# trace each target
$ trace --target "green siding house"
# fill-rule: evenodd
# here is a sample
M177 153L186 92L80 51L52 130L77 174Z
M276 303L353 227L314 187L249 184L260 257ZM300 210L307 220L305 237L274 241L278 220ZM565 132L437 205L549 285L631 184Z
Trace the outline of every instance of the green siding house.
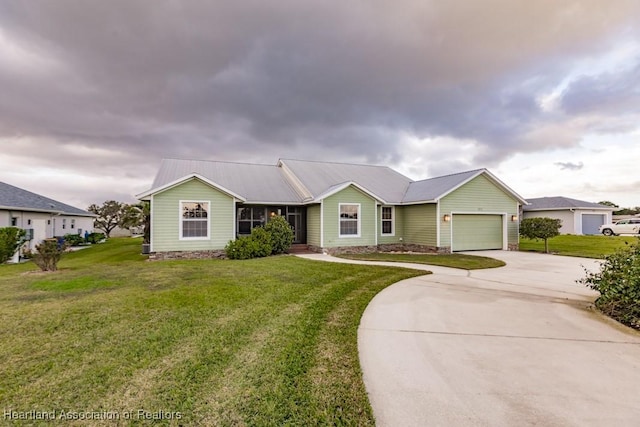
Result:
M151 208L151 254L156 259L222 256L225 245L231 240L250 233L252 228L264 225L274 216L284 216L294 231L296 244L303 245L314 251L330 253L371 251L404 251L443 252L496 249L517 249L519 213L526 201L487 170L480 169L415 182L388 167L294 160L281 160L275 165L164 159L150 190L138 195L139 199L149 201Z

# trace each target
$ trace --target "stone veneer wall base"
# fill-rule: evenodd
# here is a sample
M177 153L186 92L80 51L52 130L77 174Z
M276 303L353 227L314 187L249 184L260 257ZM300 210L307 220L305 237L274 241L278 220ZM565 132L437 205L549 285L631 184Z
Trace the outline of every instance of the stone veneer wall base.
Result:
M153 252L149 254L149 261L174 260L199 259L219 259L226 258L225 251L223 250L207 250L205 251L179 251L157 252Z

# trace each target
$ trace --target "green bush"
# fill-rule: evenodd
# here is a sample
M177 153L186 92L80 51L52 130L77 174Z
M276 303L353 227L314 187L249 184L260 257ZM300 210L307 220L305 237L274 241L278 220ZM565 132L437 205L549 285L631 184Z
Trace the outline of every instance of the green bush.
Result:
M254 258L257 251L257 242L249 236L242 236L235 240L229 241L225 248L226 258L239 260L248 259Z
M105 239L105 234L100 232L92 232L94 233L90 233L85 240L89 243L95 244Z
M82 244L85 243L85 239L80 235L76 234L65 234L64 237L65 244L69 246L77 246Z
M31 254L31 258L42 271L57 271L57 264L66 248L65 244L60 245L57 239L46 239L35 247L35 251Z
M265 257L271 255L272 251L271 236L263 227L257 227L251 230L251 235L247 236L243 236L235 240L228 243L225 248L225 251L227 258L234 259L249 259L259 257Z
M0 265L12 258L15 253L23 242L26 234L25 230L14 227L4 227L0 229Z
M640 239L639 241L615 252L614 254L605 257L599 272L586 272L586 277L577 281L599 292L600 296L595 301L596 306L605 314L629 326L640 329Z
M530 239L543 239L545 244L545 253L549 253L548 243L548 239L560 235L559 231L563 220L543 217L535 217L533 218L526 218L521 221L520 226L520 235Z
M275 216L274 218L270 219L264 227L265 230L271 234L272 254L281 254L287 252L293 243L294 235L292 228L286 219L281 216Z

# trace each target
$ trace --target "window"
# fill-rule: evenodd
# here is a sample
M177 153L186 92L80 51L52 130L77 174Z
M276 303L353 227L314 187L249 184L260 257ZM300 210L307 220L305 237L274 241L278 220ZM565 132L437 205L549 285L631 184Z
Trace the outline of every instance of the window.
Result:
M383 206L381 212L381 229L382 227L381 234L384 235L394 235L394 206Z
M16 217L12 217L11 220L11 226L15 227L17 226L17 222L18 218Z
M32 220L30 219L27 220L27 225L31 225L32 224Z
M250 234L252 229L253 228L264 225L265 223L266 216L264 207L242 207L238 208L238 212L237 216L238 220L238 234Z
M75 229L75 219L71 219L70 229L71 227L71 229Z
M180 239L206 239L209 235L209 202L201 201L181 201L180 204L181 213L180 228Z
M67 221L64 217L62 220L62 229L66 229L66 221Z
M360 204L339 204L339 237L360 237L360 224L359 220L360 214Z

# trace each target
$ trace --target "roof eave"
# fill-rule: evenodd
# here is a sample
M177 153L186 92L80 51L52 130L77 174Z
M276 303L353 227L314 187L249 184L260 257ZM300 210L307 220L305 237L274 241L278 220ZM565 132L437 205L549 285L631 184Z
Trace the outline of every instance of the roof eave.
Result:
M245 202L246 198L220 185L197 173L192 173L156 188L153 188L135 196L139 200L150 200L150 197L156 194L166 191L192 179L197 179L212 187L217 189L238 200Z

